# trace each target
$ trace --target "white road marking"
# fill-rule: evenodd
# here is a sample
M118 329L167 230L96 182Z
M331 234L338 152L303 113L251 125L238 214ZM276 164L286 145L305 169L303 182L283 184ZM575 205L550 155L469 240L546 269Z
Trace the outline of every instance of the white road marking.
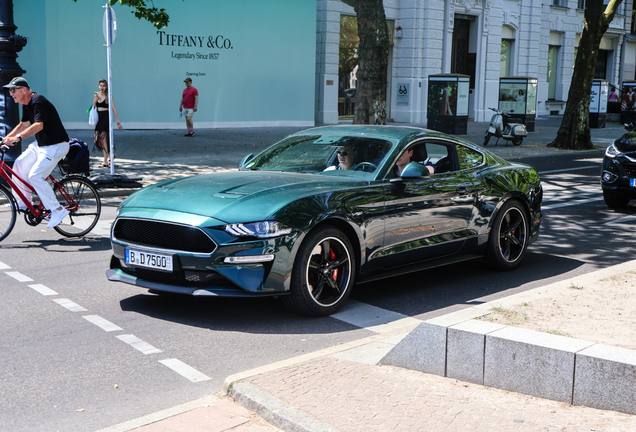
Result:
M150 354L163 352L159 349L155 348L155 347L131 334L124 335L120 335L116 337L144 354Z
M560 203L557 204L547 205L546 206L542 205L541 208L542 210L546 210L575 205L587 203L597 201L602 201L604 197L600 196L602 197L597 197L593 198L577 200Z
M48 296L54 295L58 295L58 293L42 284L35 284L33 285L27 285L31 288L43 295Z
M607 222L603 225L619 224L636 220L636 215L630 215L611 221Z
M211 378L188 365L182 362L177 359L167 359L158 361L163 364L179 374L193 382L197 382L204 381L212 379Z
M595 166L588 166L572 168L556 170L547 171L539 172L537 173L541 176L542 175L549 174L566 172L571 171L582 170L594 168L598 169L601 168L597 165L593 165Z
M104 319L97 315L87 315L82 317L83 318L99 327L108 332L115 331L119 331L124 330L116 325Z
M20 282L34 282L32 281L34 280L29 277L18 272L6 272L4 273L15 279Z
M64 307L70 311L75 312L81 312L86 311L88 310L84 308L75 303L68 299L64 298L60 299L53 299L53 301Z
M0 262L0 270L10 269L11 267L6 264L2 262Z
M383 309L367 304L351 300L348 300L341 310L330 317L332 317L364 329L377 333L386 333L400 327L405 327L412 324L421 322L421 321L402 314Z

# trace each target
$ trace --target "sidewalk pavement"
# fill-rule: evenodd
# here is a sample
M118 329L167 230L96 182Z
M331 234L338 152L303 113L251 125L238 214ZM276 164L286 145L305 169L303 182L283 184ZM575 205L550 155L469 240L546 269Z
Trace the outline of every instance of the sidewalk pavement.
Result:
M377 335L227 377L225 388L217 394L104 429L98 432L232 431L236 432L373 431L489 431L636 430L636 416L571 405L396 367L381 365L380 360L421 322L408 318L388 323L379 323ZM273 127L269 128L197 130L195 137L183 137L183 130L115 131L117 153L115 173L142 177L142 184L146 185L173 178L234 168L246 154L260 151L279 139L304 128ZM565 151L545 147L555 136L562 117L543 117L537 119L535 128L521 146L489 144L488 149L508 159L559 154ZM581 152L582 156L602 155L602 149L625 132L618 123L608 123L606 129L592 129L593 142L599 149ZM469 123L468 135L461 137L481 145L488 123ZM92 130L69 131L69 135L92 143ZM125 196L131 190L103 191ZM93 173L109 172L103 168Z

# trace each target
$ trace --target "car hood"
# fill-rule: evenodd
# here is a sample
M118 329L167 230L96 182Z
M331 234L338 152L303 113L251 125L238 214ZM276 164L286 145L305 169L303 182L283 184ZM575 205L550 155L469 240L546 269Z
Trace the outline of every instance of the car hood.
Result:
M368 184L359 180L326 177L322 175L263 171L233 171L189 177L165 182L144 188L127 199L121 209L143 208L174 211L207 216L229 223L264 220L289 203L308 196L328 193L342 189L349 189L354 186Z

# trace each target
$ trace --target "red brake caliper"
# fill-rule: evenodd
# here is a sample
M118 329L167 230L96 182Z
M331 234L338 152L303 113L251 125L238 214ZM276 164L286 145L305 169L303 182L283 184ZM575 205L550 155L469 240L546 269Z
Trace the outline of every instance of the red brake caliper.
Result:
M335 281L337 280L338 270L339 269L334 269L332 272L332 277L334 280ZM335 260L336 258L336 256L332 248L330 248L330 258L331 260Z

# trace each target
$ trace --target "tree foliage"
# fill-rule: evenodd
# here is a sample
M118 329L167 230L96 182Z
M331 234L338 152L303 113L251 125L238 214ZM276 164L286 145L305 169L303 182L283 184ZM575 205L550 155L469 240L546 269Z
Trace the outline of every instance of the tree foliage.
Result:
M586 0L583 28L575 61L574 70L563 119L556 138L547 146L568 149L589 149L593 148L589 123L589 111L594 71L597 60L601 39L608 28L622 0L612 0L605 6L603 0Z
M169 16L164 8L159 9L155 7L152 0L108 0L110 7L118 3L124 6L128 6L134 10L130 11L135 15L136 18L145 20L153 24L155 28L160 29L168 26L169 20ZM77 2L77 0L72 1Z

